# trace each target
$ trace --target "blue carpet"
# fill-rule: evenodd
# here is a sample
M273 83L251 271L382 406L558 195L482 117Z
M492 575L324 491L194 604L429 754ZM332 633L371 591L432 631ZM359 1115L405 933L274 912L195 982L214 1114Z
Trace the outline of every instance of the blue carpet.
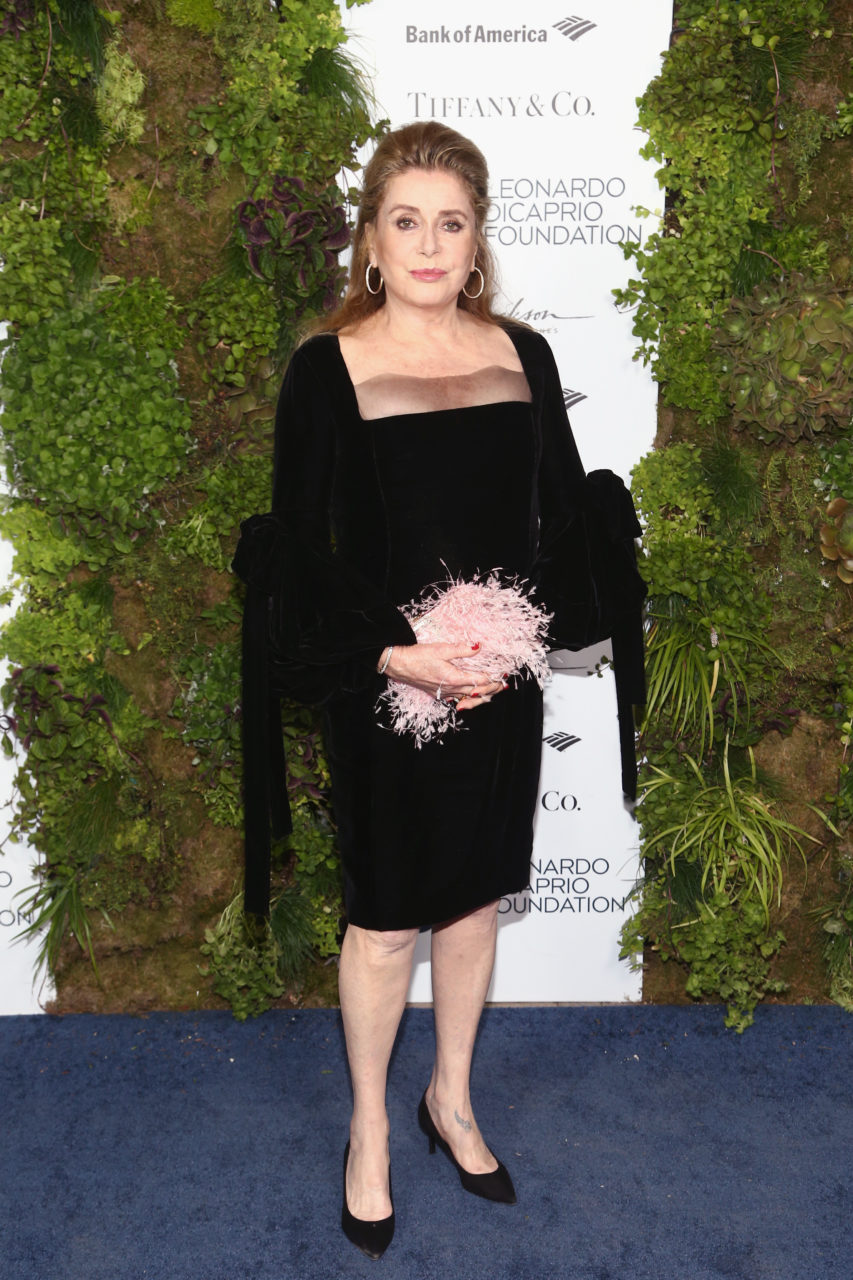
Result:
M219 1013L0 1018L0 1102L3 1122L0 1179L0 1272L5 1280L326 1280L362 1276L444 1280L848 1280L853 1277L851 1060L853 1019L835 1007L759 1008L755 1026L740 1037L724 1029L720 1008L620 1007L487 1009L473 1074L481 1128L514 1176L520 1203L508 1209L466 1195L443 1155L429 1156L414 1113L431 1065L431 1012L407 1011L392 1068L389 1100L398 1235L380 1263L365 1260L339 1232L340 1172L350 1097L337 1011L272 1012L245 1025Z

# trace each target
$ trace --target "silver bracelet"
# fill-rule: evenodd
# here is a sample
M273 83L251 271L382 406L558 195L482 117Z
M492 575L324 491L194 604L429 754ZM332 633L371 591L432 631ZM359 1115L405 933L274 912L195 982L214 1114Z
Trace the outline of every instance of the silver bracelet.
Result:
M394 647L393 645L388 646L387 653L384 661L381 666L377 668L377 673L381 675L385 672L390 662Z

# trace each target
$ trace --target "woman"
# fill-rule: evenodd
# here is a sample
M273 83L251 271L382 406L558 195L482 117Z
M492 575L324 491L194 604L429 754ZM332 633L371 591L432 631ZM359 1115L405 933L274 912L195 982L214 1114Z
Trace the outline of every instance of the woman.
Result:
M475 146L447 127L428 121L386 135L366 168L346 301L295 354L284 381L277 418L274 507L294 538L293 609L299 618L298 653L305 662L333 671L338 692L327 703L326 741L344 869L348 924L340 959L340 999L355 1101L345 1155L342 1222L347 1236L370 1257L380 1257L393 1235L388 1120L385 1105L387 1067L404 1005L418 930L430 926L437 1057L416 1117L425 1135L450 1158L465 1189L493 1201L516 1202L511 1176L485 1143L470 1103L469 1076L475 1037L493 966L499 898L527 885L542 732L542 696L534 681L505 682L455 665L472 647L417 642L400 608L433 583L496 569L529 580L551 536L568 521L583 477L552 356L542 337L493 314L494 270L484 231L488 200L486 164ZM390 731L376 702L390 678L455 702L464 726L423 748Z

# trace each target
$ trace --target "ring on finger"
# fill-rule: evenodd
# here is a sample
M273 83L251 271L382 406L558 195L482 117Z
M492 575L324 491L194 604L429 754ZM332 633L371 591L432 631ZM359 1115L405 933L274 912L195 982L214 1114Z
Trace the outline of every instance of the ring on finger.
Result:
M442 702L442 688L440 683L434 695L437 702Z

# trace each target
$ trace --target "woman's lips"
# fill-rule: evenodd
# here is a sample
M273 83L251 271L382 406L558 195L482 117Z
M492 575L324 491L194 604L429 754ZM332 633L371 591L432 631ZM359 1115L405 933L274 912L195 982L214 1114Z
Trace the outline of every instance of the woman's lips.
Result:
M436 281L442 279L447 273L441 269L421 269L419 270L414 270L410 273L414 278L425 281Z

